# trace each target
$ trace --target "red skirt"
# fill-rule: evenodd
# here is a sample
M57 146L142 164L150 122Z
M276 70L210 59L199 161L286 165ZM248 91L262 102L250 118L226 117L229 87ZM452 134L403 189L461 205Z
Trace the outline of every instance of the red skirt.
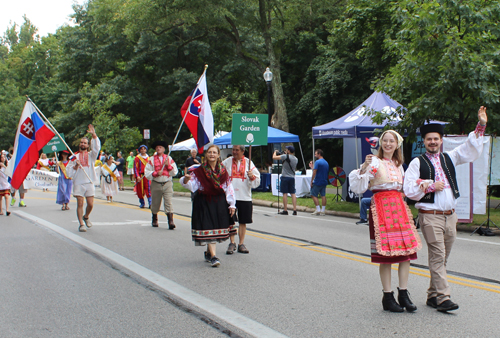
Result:
M417 259L416 251L420 250L422 245L421 241L414 224L411 212L407 205L404 201L401 193L396 191L381 191L374 194L372 201L369 217L369 226L371 250L371 259L372 263L389 264L398 263Z

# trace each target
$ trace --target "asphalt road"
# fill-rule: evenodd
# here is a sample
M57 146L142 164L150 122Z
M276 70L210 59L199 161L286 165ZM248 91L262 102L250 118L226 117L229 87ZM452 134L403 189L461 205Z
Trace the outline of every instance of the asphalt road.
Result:
M169 231L165 215L160 216L160 228L152 228L150 210L137 208L137 200L131 191L120 192L113 204L98 199L91 217L94 225L87 233L78 233L74 201L70 211L62 211L55 203L55 193L32 190L27 195L27 208L13 207L11 217L0 216L0 337L300 337L492 337L498 330L498 305L500 301L500 238L472 236L460 232L448 264L453 300L460 305L460 310L445 315L425 305L428 276L426 244L412 265L409 286L411 296L418 309L416 313L389 313L382 310L381 301L382 295L377 266L369 262L368 227L355 224L355 219L327 216L318 218L302 212L297 216L278 216L275 209L254 206L254 223L250 225L246 241L250 254L225 255L226 243L217 246L222 265L213 269L203 259L203 248L195 247L190 236L191 203L188 197L174 197L176 230ZM393 289L397 287L397 271L393 271Z

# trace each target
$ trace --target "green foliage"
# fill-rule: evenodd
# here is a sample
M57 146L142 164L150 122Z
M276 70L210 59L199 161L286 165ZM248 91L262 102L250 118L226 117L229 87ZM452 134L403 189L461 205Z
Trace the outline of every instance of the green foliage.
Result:
M211 104L212 111L214 119L214 131L231 131L232 119L232 115L235 113L241 113L241 105L237 104L233 105L225 98L221 98Z
M500 20L500 3L496 1L481 1L400 1L392 3L394 13L393 18L399 28L395 35L385 39L385 47L397 58L397 62L377 84L377 88L385 91L409 108L402 125L412 131L425 120L434 119L448 121L453 124L447 128L447 133L459 133L471 131L477 122L477 110L481 104L497 110L499 106L500 94L498 83L500 75L498 67L500 61L499 48L500 27L497 25ZM494 121L498 118L492 114L490 122ZM498 124L490 123L491 127Z

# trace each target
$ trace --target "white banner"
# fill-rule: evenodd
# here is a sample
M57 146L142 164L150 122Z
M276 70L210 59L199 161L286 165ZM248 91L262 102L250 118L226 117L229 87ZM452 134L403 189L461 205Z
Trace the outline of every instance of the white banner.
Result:
M39 170L35 169L31 169L24 182L25 189L40 189L38 190L47 189L50 191L57 191L58 187L59 174L55 172ZM94 186L100 186L100 168L98 165L95 169L96 175L98 179L94 182Z
M27 189L47 189L51 191L57 191L58 185L59 174L54 172L32 169L31 169L24 182L24 187Z
M492 157L491 176L491 184L492 186L496 185L500 185L500 138L496 137L492 138L489 139L493 139Z
M489 137L485 137L485 143L483 146L483 151L478 159L473 162L471 170L469 164L463 164L456 167L457 182L461 195L457 202L457 216L462 220L472 219L471 210L473 214L486 214L486 197L487 178L489 159ZM466 141L466 136L452 136L443 138L443 152L452 150Z

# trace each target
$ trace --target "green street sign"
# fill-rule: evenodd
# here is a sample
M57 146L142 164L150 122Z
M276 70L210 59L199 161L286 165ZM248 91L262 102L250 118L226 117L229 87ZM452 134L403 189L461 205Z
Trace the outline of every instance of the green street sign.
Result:
M63 141L56 135L42 148L43 153L49 154L52 153L61 151L67 149ZM65 134L61 133L60 134L63 140L65 140L64 135Z
M232 134L231 141L232 145L268 145L268 125L267 127L268 118L268 114L242 114L236 113L232 115Z

